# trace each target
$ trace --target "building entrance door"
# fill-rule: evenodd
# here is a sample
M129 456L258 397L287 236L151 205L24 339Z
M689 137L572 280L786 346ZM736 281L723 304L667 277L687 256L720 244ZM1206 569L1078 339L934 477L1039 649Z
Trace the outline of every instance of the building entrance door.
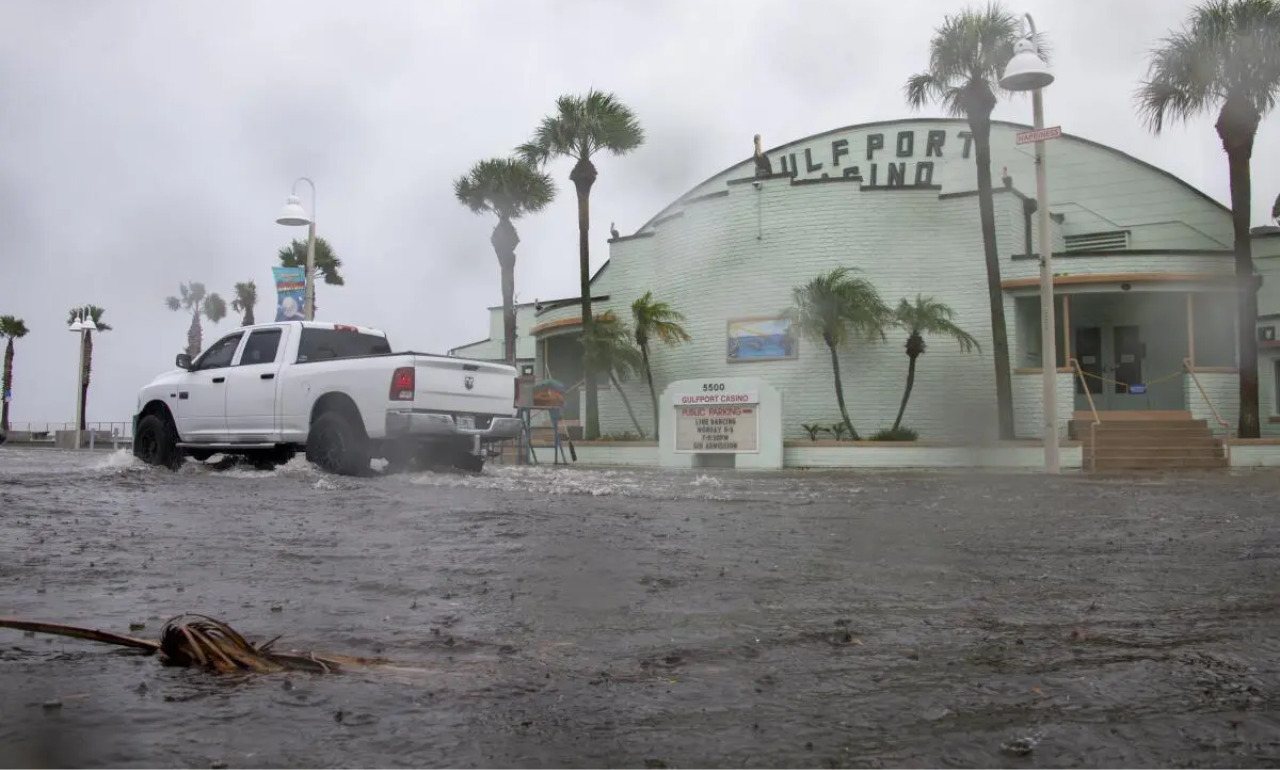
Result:
M1100 410L1142 410L1151 408L1150 397L1143 379L1143 361L1146 355L1146 346L1141 337L1141 327L1137 325L1119 325L1105 324L1100 326L1078 327L1075 332L1075 352L1096 407ZM1083 396L1084 392L1077 377L1075 389L1077 396ZM1087 408L1087 404L1081 407L1082 398L1078 400L1077 408Z
M1103 392L1103 379L1102 332L1100 327L1093 326L1089 327L1076 327L1073 350L1084 376L1084 385L1079 378L1075 378L1075 394L1083 395L1086 384L1089 393L1093 395L1095 403Z

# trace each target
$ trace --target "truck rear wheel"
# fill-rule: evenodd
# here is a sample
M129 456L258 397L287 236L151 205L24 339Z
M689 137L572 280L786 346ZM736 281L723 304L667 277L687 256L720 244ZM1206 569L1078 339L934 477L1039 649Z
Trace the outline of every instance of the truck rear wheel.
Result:
M355 476L366 475L370 469L370 458L368 441L361 428L353 424L347 416L338 411L328 411L317 417L311 425L306 445L306 459L323 470L340 475Z
M139 421L137 431L133 444L133 455L147 464L176 470L181 465L183 457L181 449L177 447L178 437L172 422L164 416L149 414Z

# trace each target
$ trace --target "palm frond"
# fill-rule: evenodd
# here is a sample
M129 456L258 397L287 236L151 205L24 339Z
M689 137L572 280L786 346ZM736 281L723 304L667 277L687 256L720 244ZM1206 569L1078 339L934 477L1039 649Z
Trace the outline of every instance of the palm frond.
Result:
M1170 123L1186 120L1229 103L1247 107L1260 117L1271 111L1280 97L1280 4L1274 0L1212 0L1194 8L1181 29L1169 35L1150 53L1147 77L1135 94L1139 116L1150 131L1158 134Z
M208 294L202 306L202 313L213 323L218 323L226 316L227 310L227 303L217 292Z
M848 267L839 267L813 279L806 284L793 289L792 305L784 313L796 326L800 333L816 342L833 344L838 347L856 339L885 339L887 327L892 324L892 313L882 300L873 285L864 279L852 277L858 270Z
M904 97L911 108L918 109L929 103L939 103L947 113L956 116L966 116L969 109L989 110L996 102L996 95L1000 90L999 80L1014 51L1015 44L1023 35L1020 19L996 2L979 9L966 9L957 14L945 16L930 42L928 67L925 71L911 76L904 86ZM1043 59L1049 60L1048 40L1038 32L1033 39Z
M454 197L476 214L490 212L512 219L541 211L554 200L557 190L551 177L536 165L522 158L493 158L478 162L463 176L454 181Z
M534 132L530 141L516 148L517 155L529 162L539 166L556 157L572 158L577 161L589 160L598 152L603 150L615 155L626 154L642 145L646 137L635 113L613 94L591 89L584 95L563 95L557 98L555 112L543 119Z
M4 337L12 340L21 338L29 333L29 329L23 320L12 315L0 316L0 337Z
M951 307L932 298L918 295L913 303L905 298L901 299L895 313L895 319L898 325L907 330L909 334L949 337L958 343L962 351L980 350L979 344L975 338L952 321L954 313Z

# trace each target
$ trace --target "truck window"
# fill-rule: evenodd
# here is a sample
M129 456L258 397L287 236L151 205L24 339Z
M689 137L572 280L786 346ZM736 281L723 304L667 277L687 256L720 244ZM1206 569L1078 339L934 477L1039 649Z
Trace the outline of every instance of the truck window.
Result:
M251 332L240 358L239 365L249 365L274 363L282 336L282 330L278 328L262 329Z
M229 367L243 334L238 332L229 335L221 339L209 348L195 363L194 370L202 370Z
M303 328L300 338L297 363L349 358L363 356L386 354L391 352L389 343L385 337L349 331L314 328Z

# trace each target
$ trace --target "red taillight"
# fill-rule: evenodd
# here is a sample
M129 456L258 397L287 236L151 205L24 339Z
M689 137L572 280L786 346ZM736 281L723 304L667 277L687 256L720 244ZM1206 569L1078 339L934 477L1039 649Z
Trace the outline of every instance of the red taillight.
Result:
M391 381L389 396L390 401L414 401L415 381L415 367L401 367L394 370Z

